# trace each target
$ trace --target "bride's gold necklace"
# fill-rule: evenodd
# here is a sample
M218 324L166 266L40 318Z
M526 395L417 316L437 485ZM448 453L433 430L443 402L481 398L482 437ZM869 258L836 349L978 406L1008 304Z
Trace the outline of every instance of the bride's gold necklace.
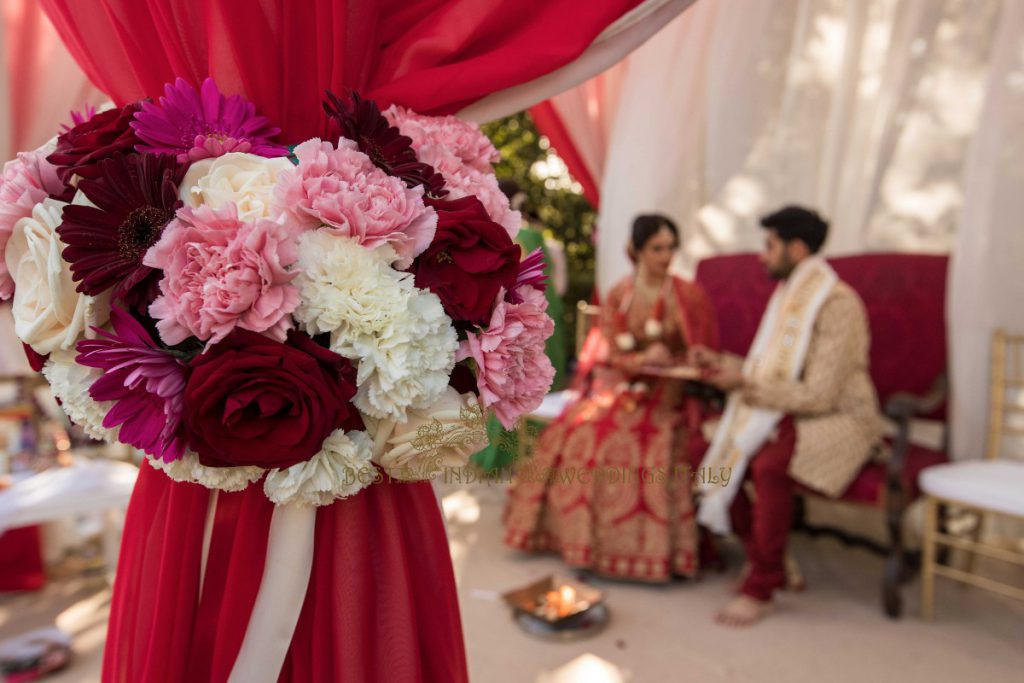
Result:
M671 277L667 275L658 287L652 287L643 282L642 276L637 273L629 290L616 313L616 328L615 342L617 347L624 352L632 351L636 348L637 342L628 325L628 314L635 299L646 305L653 300L650 314L644 324L644 335L649 340L659 340L663 334L665 309L665 301L671 281Z

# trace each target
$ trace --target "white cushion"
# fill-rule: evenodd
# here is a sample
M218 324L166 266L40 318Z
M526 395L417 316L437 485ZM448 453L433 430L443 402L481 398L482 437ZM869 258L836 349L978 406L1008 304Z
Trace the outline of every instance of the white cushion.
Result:
M973 505L983 509L1024 516L1024 462L1005 460L972 461L951 463L926 468L920 475L920 488L927 494L957 502Z
M530 417L551 421L559 417L566 406L578 398L578 392L571 390L564 390L557 392L553 392L546 395L541 404L537 409L528 414Z

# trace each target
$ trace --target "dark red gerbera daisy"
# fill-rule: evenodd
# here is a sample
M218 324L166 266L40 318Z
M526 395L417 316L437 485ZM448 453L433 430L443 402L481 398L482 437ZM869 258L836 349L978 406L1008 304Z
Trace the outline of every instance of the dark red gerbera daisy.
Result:
M92 296L112 288L114 298L138 310L144 310L156 295L160 271L141 264L144 254L160 237L166 225L174 218L175 212L182 204L178 197L178 189L185 171L172 154L116 154L98 164L98 177L93 180L81 180L78 187L95 206L68 205L63 212L63 223L57 230L65 246L62 257L70 263L74 280L79 281L78 291Z
M363 99L352 90L344 100L328 90L323 105L332 125L331 135L344 137L355 142L360 150L368 156L378 168L403 180L408 186L423 185L428 196L439 198L446 195L443 178L433 167L418 160L410 138L401 134L398 128L391 126L374 101Z
M98 163L116 153L129 154L135 152L135 146L139 141L130 125L136 112L142 107L139 103L132 103L120 108L112 109L93 115L87 120L75 119L76 125L59 135L55 151L46 159L58 169L58 175L68 189L65 200L69 202L75 191L70 182L74 175L91 180L99 176Z

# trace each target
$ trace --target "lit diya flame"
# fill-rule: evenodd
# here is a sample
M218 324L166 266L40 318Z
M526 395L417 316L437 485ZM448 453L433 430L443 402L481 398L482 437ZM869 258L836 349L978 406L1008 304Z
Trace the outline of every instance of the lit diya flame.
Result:
M572 586L562 585L556 590L547 591L544 595L538 609L542 616L549 620L560 619L587 609L590 605L588 601L578 599L576 590Z

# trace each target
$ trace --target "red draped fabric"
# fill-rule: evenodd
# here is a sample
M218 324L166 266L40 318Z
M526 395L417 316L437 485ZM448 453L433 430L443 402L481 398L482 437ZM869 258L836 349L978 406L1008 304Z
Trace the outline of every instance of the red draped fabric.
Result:
M279 679L280 683L338 682L460 683L467 680L461 625L446 538L435 496L429 483L394 483L373 485L353 497L318 510L312 574L300 617ZM258 484L238 493L217 493L205 573L201 572L203 539L211 492L198 485L173 483L162 473L143 463L129 509L116 580L104 666L103 683L224 683L229 677L243 639L263 572L272 507Z
M161 95L164 84L180 76L196 85L209 74L224 92L245 94L282 132L282 140L290 144L324 133L325 121L320 102L325 89L355 88L384 106L395 102L429 114L453 113L490 94L537 79L577 59L606 28L642 1L619 0L585 3L572 0L40 0L64 41L89 78L118 103ZM461 683L467 680L464 646L449 552L437 502L429 484L379 484L317 512L313 565L307 593L280 677L280 682L365 683ZM272 507L257 484L240 493L218 493L205 571L200 568L211 493L195 485L177 484L144 464L128 512L112 609L103 678L104 683L224 683L238 654L263 573Z
M196 83L210 74L225 93L244 93L262 113L283 129L284 141L291 143L322 133L324 120L320 102L324 89L354 87L383 105L398 103L428 114L453 113L487 95L532 80L570 63L607 27L641 0L605 0L591 3L563 0L233 0L41 0L62 38L91 80L120 104L162 92L163 84L179 76Z

